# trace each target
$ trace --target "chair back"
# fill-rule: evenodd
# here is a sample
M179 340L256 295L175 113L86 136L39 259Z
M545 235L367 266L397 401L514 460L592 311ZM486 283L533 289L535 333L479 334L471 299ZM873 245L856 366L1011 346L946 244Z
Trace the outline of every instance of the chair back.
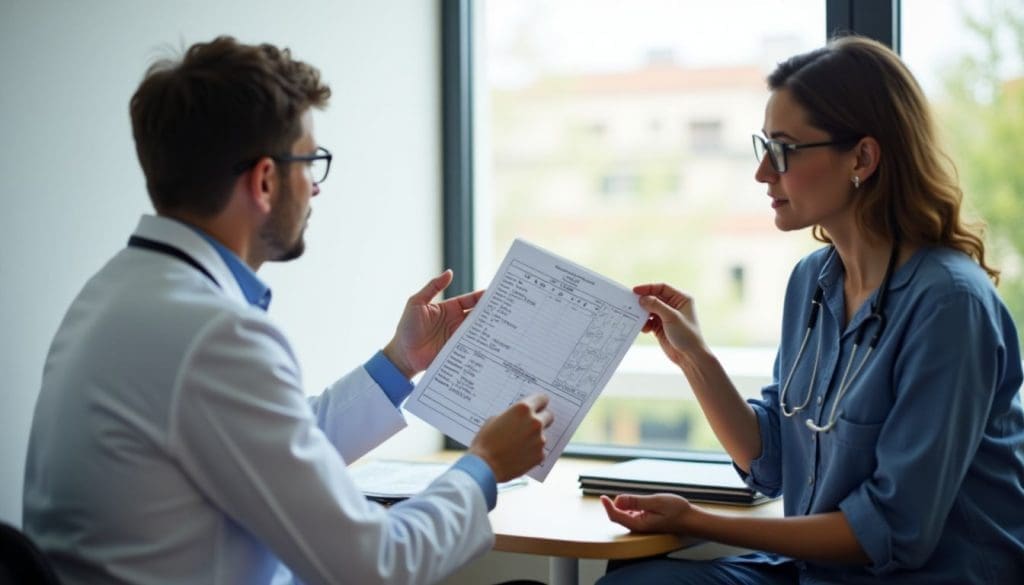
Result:
M20 530L8 524L0 522L0 585L38 584L43 585L60 585L60 581L44 553Z

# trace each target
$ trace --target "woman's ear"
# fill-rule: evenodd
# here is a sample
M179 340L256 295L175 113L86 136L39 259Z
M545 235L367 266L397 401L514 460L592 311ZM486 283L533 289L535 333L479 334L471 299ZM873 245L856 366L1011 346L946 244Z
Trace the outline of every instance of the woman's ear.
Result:
M880 145L876 139L870 136L866 136L860 140L854 148L855 159L852 174L858 184L866 182L876 171L879 163L881 154Z

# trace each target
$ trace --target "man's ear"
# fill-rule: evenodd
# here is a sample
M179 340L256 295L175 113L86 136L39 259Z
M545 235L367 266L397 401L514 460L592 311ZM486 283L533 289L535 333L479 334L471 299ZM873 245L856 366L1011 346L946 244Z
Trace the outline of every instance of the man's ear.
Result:
M860 182L865 182L874 174L880 161L881 149L880 145L876 139L870 136L866 136L859 141L855 147L854 151L856 155L855 165L852 173L859 177Z
M273 196L278 187L278 175L275 162L269 157L262 157L250 171L247 183L247 193L249 202L260 212L264 214L269 214L272 206Z

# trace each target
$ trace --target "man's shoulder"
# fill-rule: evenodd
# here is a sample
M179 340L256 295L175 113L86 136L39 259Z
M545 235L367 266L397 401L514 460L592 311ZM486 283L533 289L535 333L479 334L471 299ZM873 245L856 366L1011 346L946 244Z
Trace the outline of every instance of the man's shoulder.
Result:
M162 348L173 350L174 346L191 344L213 322L255 322L271 329L275 328L265 313L224 293L194 268L174 259L161 257L139 257L123 252L113 258L87 282L70 307L62 330L83 335L95 335L107 332L139 348Z

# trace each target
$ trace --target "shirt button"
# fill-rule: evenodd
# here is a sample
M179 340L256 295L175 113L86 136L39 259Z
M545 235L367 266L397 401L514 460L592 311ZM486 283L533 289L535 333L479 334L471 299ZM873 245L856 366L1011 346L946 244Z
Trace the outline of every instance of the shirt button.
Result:
M824 397L820 396L817 399L817 404L820 405L823 403L823 398Z
M814 483L814 477L812 474L808 479L808 485L813 485Z

